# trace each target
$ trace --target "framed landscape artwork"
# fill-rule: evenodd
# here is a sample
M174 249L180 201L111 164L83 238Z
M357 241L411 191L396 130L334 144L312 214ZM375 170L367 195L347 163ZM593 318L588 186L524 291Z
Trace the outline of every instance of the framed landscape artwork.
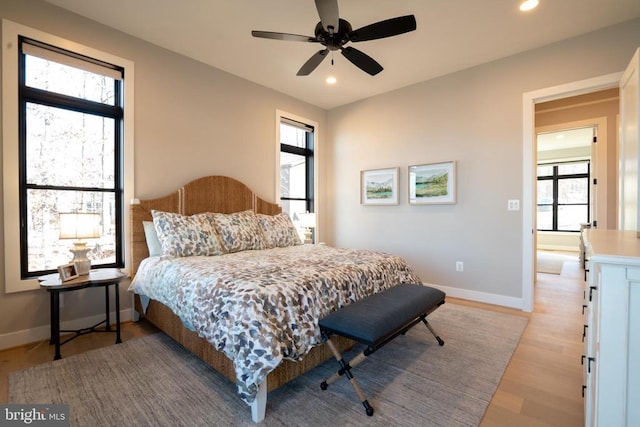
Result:
M398 182L399 168L395 168L368 170L361 172L361 204L368 205L398 205Z
M456 164L454 160L449 162L437 163L409 166L409 203L418 205L421 204L456 204Z

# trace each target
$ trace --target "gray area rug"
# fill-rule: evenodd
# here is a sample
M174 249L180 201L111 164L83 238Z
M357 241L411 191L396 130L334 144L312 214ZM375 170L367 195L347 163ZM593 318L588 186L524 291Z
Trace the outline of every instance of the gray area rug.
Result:
M423 324L419 324L372 355L353 371L376 412L371 418L366 415L349 382L342 378L323 392L318 384L337 370L337 362L331 360L268 395L266 420L260 426L358 426L478 426L527 323L526 318L446 303L429 316L430 323L446 343L441 348ZM9 377L9 403L70 404L71 426L253 426L249 407L236 396L234 384L211 369L165 335L158 333L12 373ZM358 347L344 355L348 360L360 351Z

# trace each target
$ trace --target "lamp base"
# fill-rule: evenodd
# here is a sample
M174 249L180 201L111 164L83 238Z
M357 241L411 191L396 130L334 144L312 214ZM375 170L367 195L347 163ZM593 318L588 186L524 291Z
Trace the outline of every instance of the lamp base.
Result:
M305 239L304 243L307 244L311 244L313 243L312 234L311 228L307 227L305 227L304 230Z
M92 249L86 247L86 242L74 242L74 247L70 249L74 256L70 262L75 264L76 272L80 275L88 275L90 271L91 267L91 260L87 258L87 253Z

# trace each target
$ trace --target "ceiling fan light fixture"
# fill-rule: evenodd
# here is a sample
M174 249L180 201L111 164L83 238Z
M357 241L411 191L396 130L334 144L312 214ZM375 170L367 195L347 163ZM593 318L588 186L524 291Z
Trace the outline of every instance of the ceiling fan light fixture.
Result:
M332 85L336 84L337 82L337 78L333 76L328 76L325 80L327 84Z
M522 11L527 11L531 10L535 8L539 5L539 0L523 0L518 8Z

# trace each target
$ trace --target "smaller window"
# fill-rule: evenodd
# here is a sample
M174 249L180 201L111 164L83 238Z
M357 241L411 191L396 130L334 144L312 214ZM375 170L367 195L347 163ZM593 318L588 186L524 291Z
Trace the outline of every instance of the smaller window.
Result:
M314 127L282 117L280 123L280 156L279 160L280 168L280 201L283 212L287 212L295 224L298 219L298 215L307 212L314 212Z

